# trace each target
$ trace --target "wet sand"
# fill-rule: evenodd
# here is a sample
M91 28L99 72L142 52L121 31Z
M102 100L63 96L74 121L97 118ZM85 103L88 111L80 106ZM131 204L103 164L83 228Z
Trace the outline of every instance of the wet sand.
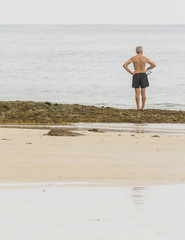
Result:
M82 187L57 187L54 185L49 187L44 185L39 187L21 188L14 188L0 187L0 212L1 216L0 221L1 229L0 234L0 238L4 240L23 239L49 240L53 239L57 240L61 239L74 240L121 240L125 239L132 240L172 240L176 239L181 240L185 240L185 232L184 228L185 216L184 206L185 196L185 185L141 187L91 187L87 185Z
M140 185L152 185L181 183L185 183L185 135L158 134L159 137L151 137L156 134L148 133L134 133L136 134L113 132L99 133L84 131L85 136L68 137L43 136L49 130L17 129L6 129L0 128L0 183L13 182L79 182L88 181L94 184L111 185L137 186Z

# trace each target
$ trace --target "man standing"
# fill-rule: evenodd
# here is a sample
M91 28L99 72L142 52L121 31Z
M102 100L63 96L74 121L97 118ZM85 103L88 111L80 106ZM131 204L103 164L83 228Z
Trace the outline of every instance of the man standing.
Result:
M141 87L142 104L142 108L141 109L144 110L145 103L146 99L145 88L149 86L148 78L146 73L149 69L150 70L157 66L151 60L144 56L143 55L143 48L142 46L138 46L137 48L136 46L136 51L137 55L133 57L131 57L128 61L124 63L123 67L132 75L133 75L132 83L132 87L135 88L135 96L137 107L137 109L140 109L140 87ZM134 72L131 71L128 67L129 63L133 63L134 68ZM146 64L147 62L150 66L149 68L145 69L146 68Z

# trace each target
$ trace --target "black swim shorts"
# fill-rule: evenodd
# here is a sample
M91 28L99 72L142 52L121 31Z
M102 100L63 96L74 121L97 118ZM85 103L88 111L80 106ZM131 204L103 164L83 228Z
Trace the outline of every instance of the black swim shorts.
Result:
M146 73L137 73L133 75L132 84L132 88L138 88L142 87L140 88L145 88L149 86L148 78Z

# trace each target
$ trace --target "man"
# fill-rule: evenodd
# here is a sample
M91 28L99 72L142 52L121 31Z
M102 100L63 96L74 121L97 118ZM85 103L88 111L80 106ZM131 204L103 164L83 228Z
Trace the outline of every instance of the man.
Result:
M141 87L142 104L142 108L141 109L144 110L145 104L146 99L145 88L149 86L148 78L146 73L149 69L150 70L157 66L151 60L144 56L143 55L143 48L142 46L138 46L137 48L136 46L136 51L137 55L133 57L131 57L128 61L124 63L123 67L132 75L133 75L132 83L132 87L135 88L135 96L137 107L137 109L140 109L140 87ZM133 63L134 68L134 72L131 71L128 67L129 63ZM146 69L146 64L147 63L151 66Z

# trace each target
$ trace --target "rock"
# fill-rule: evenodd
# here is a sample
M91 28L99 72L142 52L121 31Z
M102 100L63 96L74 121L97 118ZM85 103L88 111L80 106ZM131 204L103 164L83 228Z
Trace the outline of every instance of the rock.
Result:
M49 102L45 102L45 104L50 106L53 105Z
M161 137L158 135L154 135L151 137Z
M80 136L84 134L77 133L65 128L53 128L55 129L51 129L47 134L44 135L53 136Z
M97 128L91 128L93 129L88 129L88 131L95 132L99 132L103 133L103 131Z

